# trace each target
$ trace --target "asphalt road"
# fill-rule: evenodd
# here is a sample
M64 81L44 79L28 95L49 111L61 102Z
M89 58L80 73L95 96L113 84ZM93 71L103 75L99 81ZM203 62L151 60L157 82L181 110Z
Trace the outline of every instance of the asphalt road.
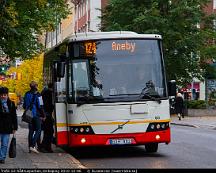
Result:
M154 154L150 154L146 153L144 146L124 147L114 147L110 148L104 147L88 148L84 148L76 150L72 150L71 153L75 158L79 160L82 164L88 168L102 168L106 169L115 168L138 168L142 169L149 168L216 168L216 158L215 160L216 152L216 131L211 129L207 129L197 128L182 126L176 126L172 125L171 128L172 141L169 145L159 144L158 152Z

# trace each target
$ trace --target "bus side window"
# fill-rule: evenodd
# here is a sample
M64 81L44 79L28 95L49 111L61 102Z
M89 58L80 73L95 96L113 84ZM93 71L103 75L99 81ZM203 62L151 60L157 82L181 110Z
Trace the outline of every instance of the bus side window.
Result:
M73 96L72 85L72 65L70 62L69 67L68 77L69 79L69 97L72 101Z
M83 62L74 62L73 65L73 85L75 100L80 97L87 96L89 95L89 89L90 91L89 84L88 71L87 66L87 62L85 61Z

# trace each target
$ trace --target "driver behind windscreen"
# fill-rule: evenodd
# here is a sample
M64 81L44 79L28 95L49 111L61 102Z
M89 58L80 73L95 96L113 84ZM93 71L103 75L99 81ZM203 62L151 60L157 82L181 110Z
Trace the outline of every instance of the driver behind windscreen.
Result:
M155 86L152 80L150 80L146 83L146 87L143 89L142 93L152 95L156 96L154 95L158 96L159 95L157 91L156 93Z

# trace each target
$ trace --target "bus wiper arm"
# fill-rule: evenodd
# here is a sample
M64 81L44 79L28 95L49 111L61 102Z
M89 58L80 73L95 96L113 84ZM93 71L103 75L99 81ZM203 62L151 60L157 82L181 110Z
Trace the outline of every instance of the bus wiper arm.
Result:
M110 133L113 133L118 130L121 129L123 129L123 126L129 122L130 120L126 121L125 123L118 125L118 127L114 130Z
M138 95L136 94L112 94L114 95L110 94L109 96L113 97L114 96L118 96L116 97L121 96L129 96Z
M146 93L142 93L141 92L140 97L148 96L147 97L154 101L158 102L159 105L161 103L161 100L158 98L152 96Z

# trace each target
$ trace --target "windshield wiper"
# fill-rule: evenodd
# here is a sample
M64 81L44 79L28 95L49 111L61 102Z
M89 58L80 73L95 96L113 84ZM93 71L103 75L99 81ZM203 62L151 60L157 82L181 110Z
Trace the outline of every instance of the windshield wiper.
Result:
M113 133L118 130L121 129L123 129L123 126L127 124L127 123L131 121L129 120L124 123L119 125L118 126L118 127L110 133Z
M152 96L147 93L145 93L141 92L140 96L138 96L142 98L146 96L147 97L154 101L158 102L159 105L161 102L161 100L159 98Z
M136 94L111 94L108 96L121 96L134 95L138 95Z

